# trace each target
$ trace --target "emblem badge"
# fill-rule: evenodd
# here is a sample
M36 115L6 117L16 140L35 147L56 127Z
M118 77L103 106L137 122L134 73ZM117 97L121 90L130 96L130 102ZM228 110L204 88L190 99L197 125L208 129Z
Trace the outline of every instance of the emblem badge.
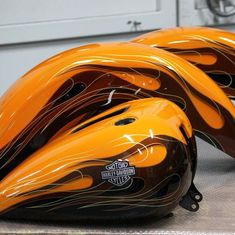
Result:
M106 171L102 171L101 174L103 180L106 180L112 184L117 186L121 186L128 182L131 178L131 176L135 175L135 167L130 167L128 161L114 161L114 162L106 166L105 165Z

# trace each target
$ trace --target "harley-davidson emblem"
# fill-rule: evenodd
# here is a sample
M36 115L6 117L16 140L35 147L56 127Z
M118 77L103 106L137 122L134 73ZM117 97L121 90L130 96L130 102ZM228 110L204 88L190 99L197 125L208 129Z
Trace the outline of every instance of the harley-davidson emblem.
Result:
M104 167L108 170L106 171L102 171L101 174L103 180L106 180L112 184L117 186L121 186L128 182L131 178L131 176L135 175L135 169L134 167L130 167L128 162L126 161L114 161L114 162Z

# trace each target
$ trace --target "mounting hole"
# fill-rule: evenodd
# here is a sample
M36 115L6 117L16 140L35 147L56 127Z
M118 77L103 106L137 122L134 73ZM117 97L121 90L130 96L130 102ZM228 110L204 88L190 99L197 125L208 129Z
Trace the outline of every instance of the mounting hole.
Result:
M196 204L192 204L191 207L194 211L197 207L197 205Z
M134 118L126 118L121 120L120 120L115 123L116 126L122 126L130 124L136 121L136 119Z

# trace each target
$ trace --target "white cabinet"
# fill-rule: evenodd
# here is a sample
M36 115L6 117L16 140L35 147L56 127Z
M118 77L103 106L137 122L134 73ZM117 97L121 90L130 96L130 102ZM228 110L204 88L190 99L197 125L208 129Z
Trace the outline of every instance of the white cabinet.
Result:
M71 38L98 35L124 33L134 31L148 30L166 27L172 27L176 26L176 0L0 0L0 44L7 44L59 39Z

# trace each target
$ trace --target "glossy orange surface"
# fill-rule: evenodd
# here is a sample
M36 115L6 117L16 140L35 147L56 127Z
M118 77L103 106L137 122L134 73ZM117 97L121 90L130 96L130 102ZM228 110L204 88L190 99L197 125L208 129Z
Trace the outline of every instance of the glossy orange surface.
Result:
M133 40L131 41L148 45L152 47L161 48L170 51L192 63L204 71L219 84L229 97L235 99L235 34L233 33L213 28L199 27L179 27L177 28L167 29L156 31L141 35Z

